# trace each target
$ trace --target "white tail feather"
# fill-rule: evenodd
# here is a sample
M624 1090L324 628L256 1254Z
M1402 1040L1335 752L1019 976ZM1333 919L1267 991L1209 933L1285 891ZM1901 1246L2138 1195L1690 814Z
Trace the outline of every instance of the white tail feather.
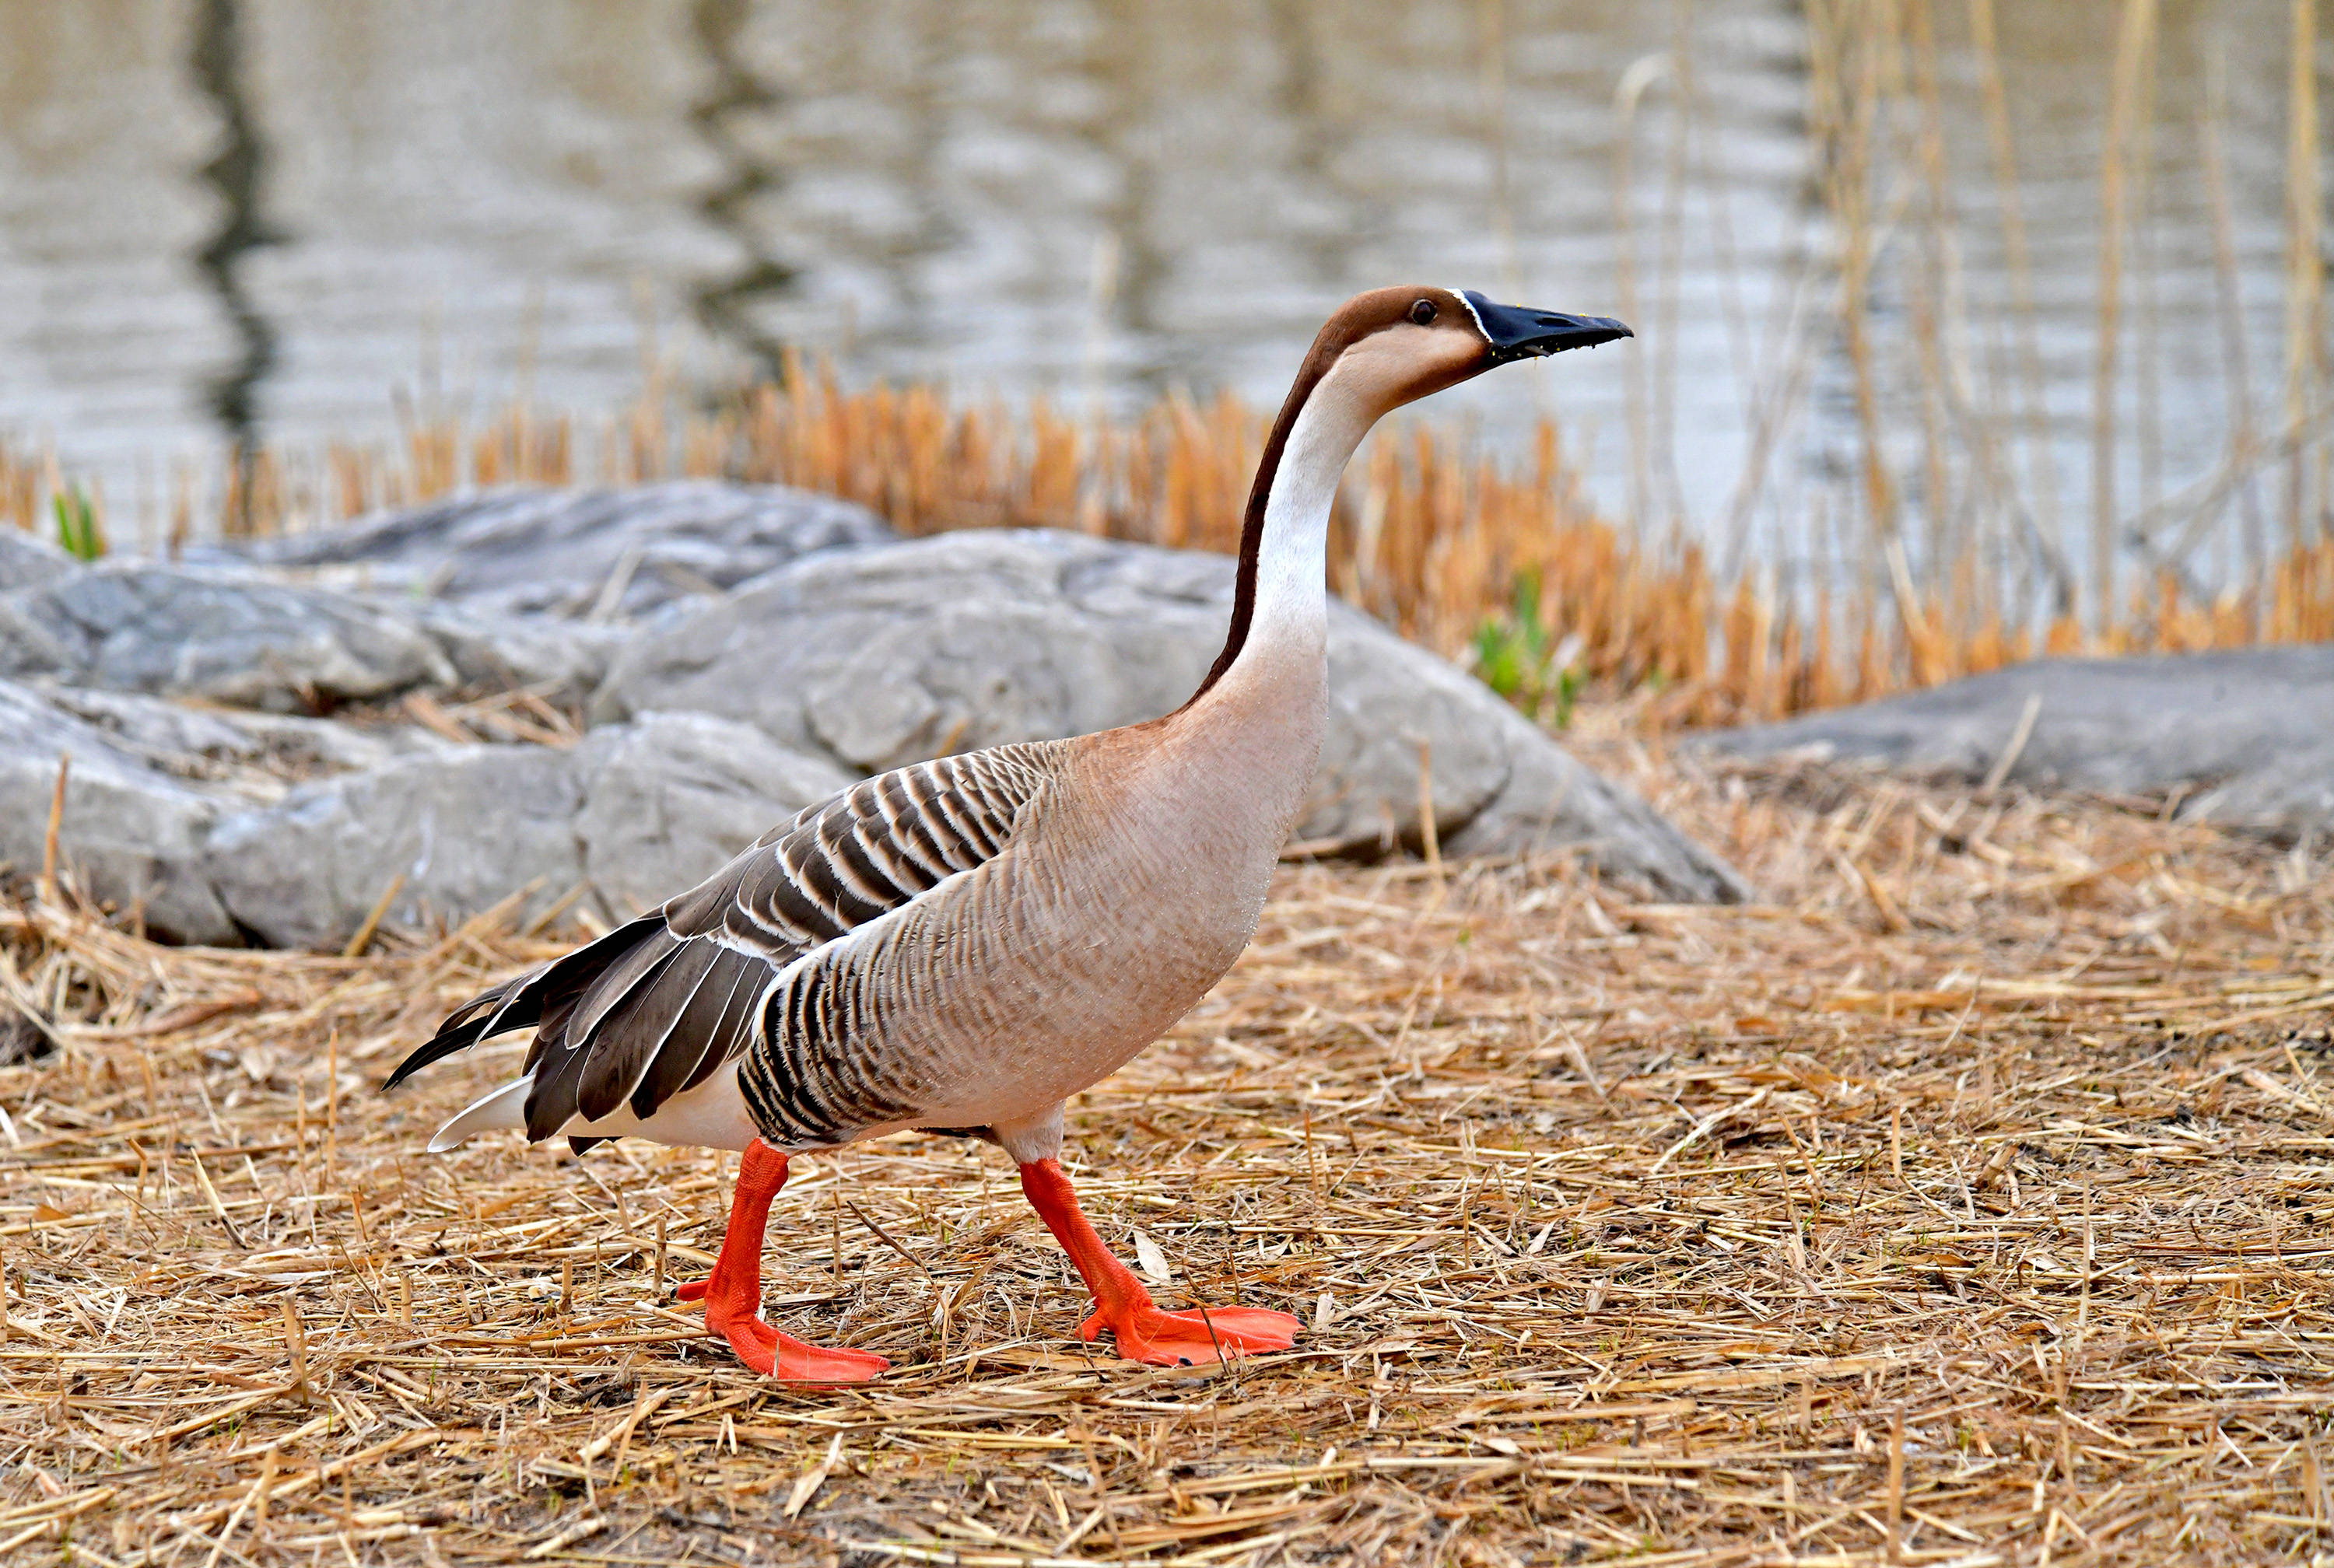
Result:
M468 1106L435 1134L428 1146L429 1153L446 1152L458 1147L479 1131L501 1129L521 1129L526 1126L525 1105L533 1082L531 1075L503 1085Z

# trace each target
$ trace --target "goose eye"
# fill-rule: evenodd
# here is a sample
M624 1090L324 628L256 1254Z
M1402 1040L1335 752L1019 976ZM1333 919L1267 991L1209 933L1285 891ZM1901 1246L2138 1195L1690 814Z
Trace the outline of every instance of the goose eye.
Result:
M1432 324L1437 317L1438 312L1436 304L1432 300L1421 297L1409 308L1408 318L1412 322L1423 326Z

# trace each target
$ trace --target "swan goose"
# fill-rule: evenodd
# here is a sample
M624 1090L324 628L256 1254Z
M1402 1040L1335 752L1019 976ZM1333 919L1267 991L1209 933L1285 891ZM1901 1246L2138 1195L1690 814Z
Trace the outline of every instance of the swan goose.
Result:
M973 1133L999 1144L1018 1164L1024 1190L1093 1292L1083 1338L1111 1330L1120 1355L1163 1366L1289 1347L1299 1320L1259 1308L1165 1313L1087 1223L1058 1160L1066 1100L1114 1071L1169 1028L1229 969L1255 931L1272 871L1313 778L1325 726L1326 536L1343 468L1372 425L1387 411L1504 363L1632 335L1620 322L1500 306L1474 292L1406 286L1366 292L1340 307L1317 335L1274 423L1248 500L1229 640L1193 697L1164 718L1075 738L1016 744L919 763L863 781L776 828L698 887L554 962L485 992L456 1011L387 1081L392 1090L421 1067L503 1031L535 1028L524 1075L468 1106L430 1140L439 1152L486 1129L524 1129L530 1141L565 1134L578 1149L621 1135L743 1152L728 1230L709 1279L681 1290L748 1367L789 1381L863 1381L890 1364L867 1352L808 1346L759 1318L763 1226L793 1154L911 1128Z

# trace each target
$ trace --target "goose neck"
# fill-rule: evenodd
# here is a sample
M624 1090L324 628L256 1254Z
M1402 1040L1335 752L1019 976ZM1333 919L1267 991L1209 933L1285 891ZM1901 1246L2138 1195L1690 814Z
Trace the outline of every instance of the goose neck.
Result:
M1246 637L1225 677L1227 684L1245 684L1268 670L1297 674L1296 667L1309 669L1316 685L1321 677L1326 623L1326 554L1328 525L1343 472L1369 425L1346 409L1345 400L1324 387L1307 402L1290 428L1266 497L1250 582L1241 583L1243 592L1253 596ZM1243 576L1252 569L1243 562Z

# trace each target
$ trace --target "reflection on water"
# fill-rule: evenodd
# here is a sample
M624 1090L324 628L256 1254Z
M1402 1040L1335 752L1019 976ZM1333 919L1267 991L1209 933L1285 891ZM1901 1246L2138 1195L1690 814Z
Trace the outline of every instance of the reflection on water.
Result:
M209 406L238 453L249 451L258 432L253 393L275 361L275 334L244 284L239 265L245 254L285 239L268 226L259 212L265 154L246 108L240 9L236 0L200 0L189 63L194 83L218 115L224 132L220 149L196 171L222 198L222 223L193 257L202 275L216 291L242 348L235 361L209 382Z
M747 259L735 273L698 284L691 291L696 319L711 335L744 349L765 375L782 376L785 343L757 322L751 307L782 293L796 282L796 271L773 255L754 224L754 204L776 188L780 171L754 148L749 136L756 120L782 104L781 91L753 73L739 47L751 12L747 0L695 0L691 27L713 72L710 90L689 106L689 121L721 159L725 177L705 191L698 206L709 225L737 240Z
M1638 316L1639 342L1464 390L1442 408L1506 442L1548 407L1600 502L1742 546L1824 550L1862 470L1868 398L1895 491L1911 516L1939 482L1969 495L2005 473L2058 515L2024 521L2034 555L2088 508L2098 333L2100 159L2121 7L2060 0L1998 7L2004 107L2032 276L2023 288L2007 263L2001 177L1963 6L1936 4L1936 186L1877 189L1867 352L1841 332L1840 242L1820 186L1845 143L1819 133L1822 91L1808 29L1785 0L1656 5L1606 0L613 0L487 8L446 0L308 6L294 0L0 0L0 428L53 438L64 457L133 495L157 459L234 440L390 436L399 388L438 410L492 406L528 381L541 403L596 414L639 389L643 341L706 385L773 365L786 344L836 354L848 376L945 377L961 388L1135 405L1174 385L1274 399L1322 313L1354 289L1408 278L1478 285L1541 305ZM2257 428L2280 405L2287 9L2276 0L2165 1L2154 39L2121 298L2117 505L2143 511L2221 460L2248 362ZM1918 121L1867 128L1900 168L1920 168ZM1942 319L1943 366L1917 363L1917 322ZM1996 452L1967 432L1997 418L2021 443ZM2225 179L2206 179L2208 130L2225 151Z

